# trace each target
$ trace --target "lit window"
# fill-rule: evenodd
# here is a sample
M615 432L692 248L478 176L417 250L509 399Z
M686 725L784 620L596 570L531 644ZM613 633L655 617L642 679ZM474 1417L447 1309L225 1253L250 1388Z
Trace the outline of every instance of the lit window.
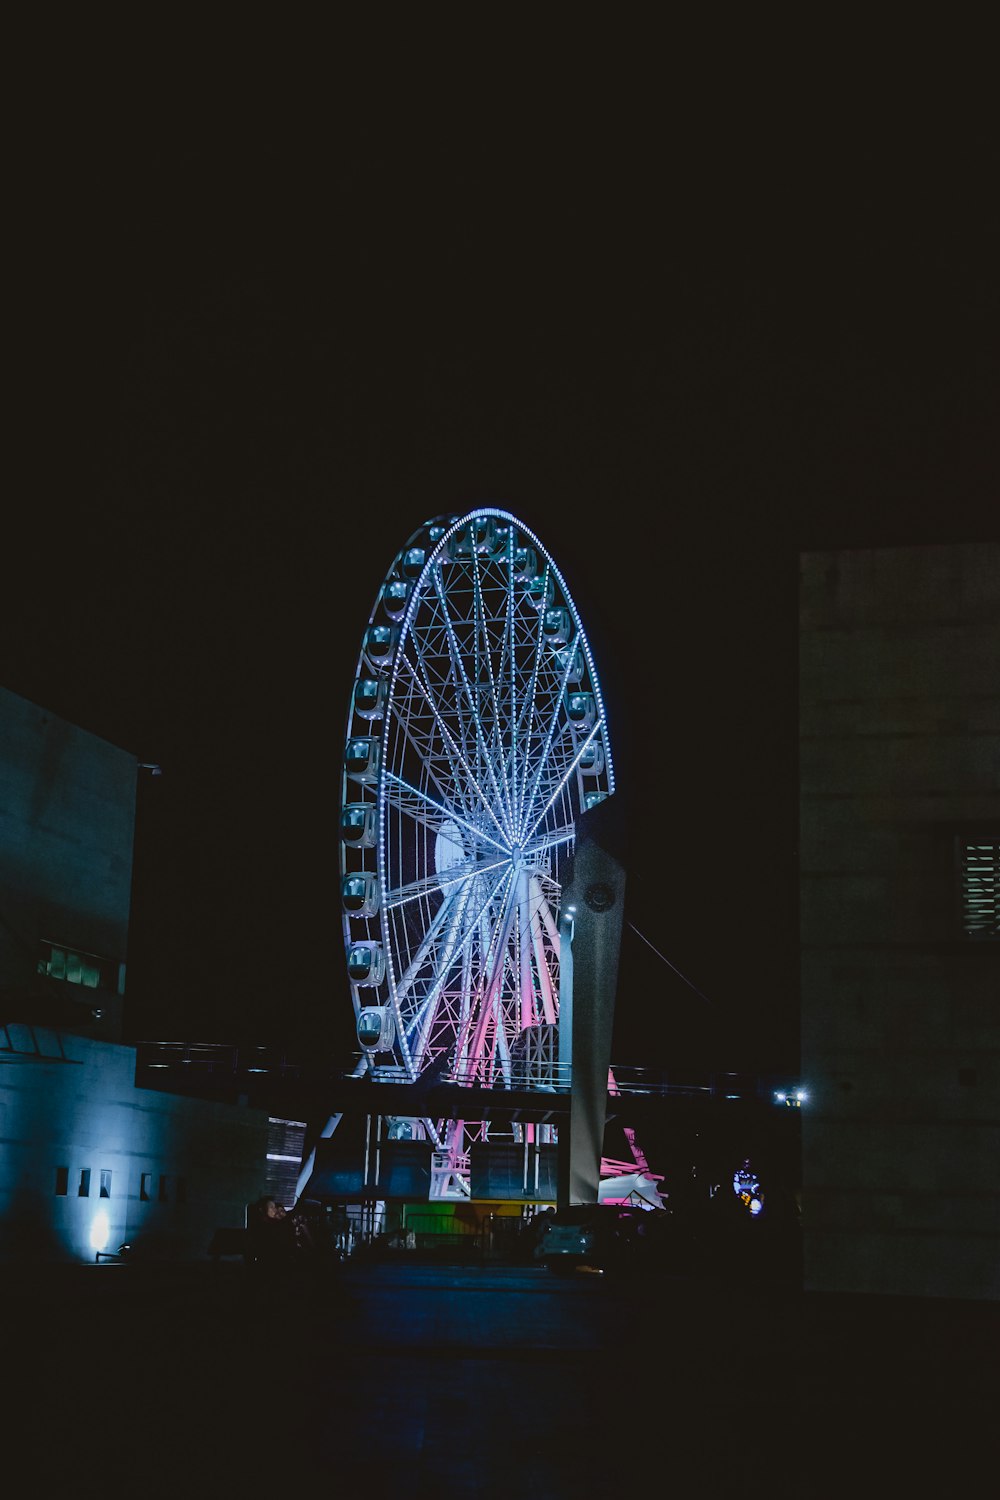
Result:
M90 1169L81 1169L78 1191L78 1196L83 1197L88 1197L90 1193L90 1183L91 1173Z
M49 978L91 989L101 988L121 992L120 967L116 960L72 949L66 946L44 940L39 944L38 972Z
M966 939L979 940L1000 940L1000 836L994 835L983 837L964 835L957 839L958 875L962 930Z
M110 1198L111 1192L112 1171L108 1169L101 1169L100 1174L100 1179L99 1196L102 1198Z
M68 1194L69 1169L65 1166L57 1166L55 1176L55 1194L59 1196L64 1196Z

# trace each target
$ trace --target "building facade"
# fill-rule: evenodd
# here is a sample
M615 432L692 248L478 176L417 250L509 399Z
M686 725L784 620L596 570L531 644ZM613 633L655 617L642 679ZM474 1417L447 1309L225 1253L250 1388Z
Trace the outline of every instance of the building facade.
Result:
M800 906L802 1062L811 1097L802 1118L804 1283L807 1290L978 1299L1000 1296L1000 546L950 545L803 554L800 562Z
M267 1111L136 1086L136 1049L121 1043L131 897L137 763L127 752L66 723L26 700L0 688L0 1260L91 1260L131 1242L138 1257L191 1259L206 1256L216 1228L244 1226L247 1204L265 1190L274 1174Z

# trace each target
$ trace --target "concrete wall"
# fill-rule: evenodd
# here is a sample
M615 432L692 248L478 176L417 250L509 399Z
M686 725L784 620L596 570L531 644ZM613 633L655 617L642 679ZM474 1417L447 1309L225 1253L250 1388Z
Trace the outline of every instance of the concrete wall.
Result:
M119 1037L131 895L137 768L135 757L0 687L0 990L12 997L37 986L38 941L43 939L113 960L121 968L114 989L99 997L104 1020L89 1032L108 1041ZM94 1000L77 986L63 984L63 999L68 1003ZM0 1019L9 1019L9 1005Z
M802 555L800 604L800 909L803 1078L812 1096L802 1119L804 1276L806 1289L979 1299L1000 1298L1000 943L964 940L958 919L953 836L960 825L1000 831L1000 546L951 545Z
M108 1215L107 1249L113 1251L125 1240L153 1259L204 1259L216 1227L244 1227L246 1205L264 1191L267 1178L268 1112L134 1087L135 1048L13 1024L0 1028L0 1261L94 1261L90 1234L97 1213ZM100 1198L100 1171L111 1171L110 1198ZM67 1168L67 1193L57 1193L58 1168ZM90 1169L89 1195L79 1196L81 1172ZM149 1199L142 1200L143 1174L147 1174Z

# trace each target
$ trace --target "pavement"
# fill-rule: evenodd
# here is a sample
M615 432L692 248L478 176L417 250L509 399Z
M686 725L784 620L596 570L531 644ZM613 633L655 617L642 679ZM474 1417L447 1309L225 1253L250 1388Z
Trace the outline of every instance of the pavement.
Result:
M553 1278L536 1266L417 1266L398 1261L264 1275L237 1262L144 1267L120 1265L5 1268L4 1360L9 1390L2 1411L9 1463L27 1457L34 1488L71 1483L76 1495L257 1495L296 1486L348 1496L400 1496L402 1500L577 1500L607 1487L662 1491L679 1485L822 1496L943 1484L949 1493L982 1482L981 1463L992 1460L998 1396L1000 1304L821 1295L753 1277Z

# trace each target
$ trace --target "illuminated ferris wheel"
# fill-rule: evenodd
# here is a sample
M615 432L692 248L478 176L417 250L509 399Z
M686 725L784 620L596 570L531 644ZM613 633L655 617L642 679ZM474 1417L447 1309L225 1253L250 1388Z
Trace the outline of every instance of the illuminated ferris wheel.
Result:
M559 1066L560 901L564 868L573 851L577 817L615 790L604 706L590 648L564 579L539 539L510 513L487 507L426 523L398 552L376 598L362 641L348 711L340 830L341 890L347 969L362 1057L357 1070L386 1081L415 1081L427 1073L461 1085L493 1087L551 1087ZM409 1121L396 1128L427 1137L433 1145L432 1197L468 1194L468 1146L489 1135L489 1123L455 1119Z

